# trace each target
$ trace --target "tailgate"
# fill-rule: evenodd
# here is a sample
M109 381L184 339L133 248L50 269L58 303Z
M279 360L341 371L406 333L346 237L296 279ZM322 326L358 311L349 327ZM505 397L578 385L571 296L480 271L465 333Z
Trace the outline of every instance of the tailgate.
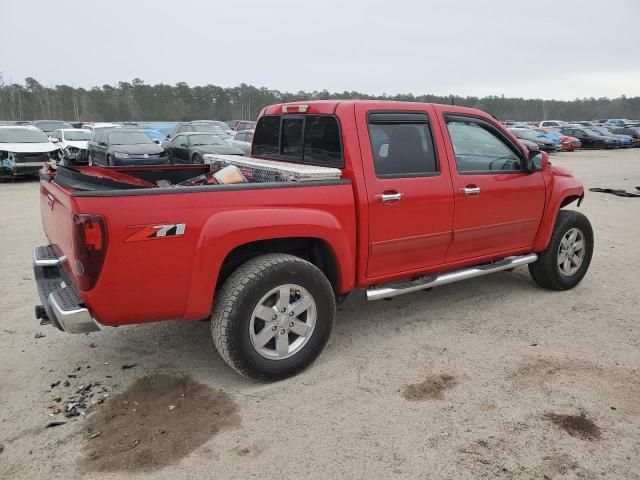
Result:
M53 181L40 180L40 207L44 231L54 252L57 257L64 257L68 261L62 262L62 266L74 282L73 273L70 267L73 263L73 210L72 206L74 201L69 191L62 188Z

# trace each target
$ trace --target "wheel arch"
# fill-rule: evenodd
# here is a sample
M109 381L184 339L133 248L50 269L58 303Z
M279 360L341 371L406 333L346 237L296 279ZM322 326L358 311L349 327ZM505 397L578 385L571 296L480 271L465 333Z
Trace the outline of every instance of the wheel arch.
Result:
M241 264L259 255L271 253L287 253L309 261L320 269L328 278L336 294L344 293L353 289L355 281L355 245L337 219L327 211L295 208L266 208L244 210L226 211L212 217L205 224L201 232L194 259L184 318L189 319L204 318L211 309L215 292L229 275Z

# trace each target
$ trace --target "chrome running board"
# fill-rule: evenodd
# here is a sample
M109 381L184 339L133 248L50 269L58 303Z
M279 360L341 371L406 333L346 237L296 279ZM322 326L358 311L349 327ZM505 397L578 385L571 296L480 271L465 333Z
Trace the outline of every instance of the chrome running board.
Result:
M429 275L423 276L411 281L390 283L385 286L374 287L367 289L367 300L371 301L389 298L430 288L482 276L501 271L507 270L532 263L536 261L538 256L533 253L528 255L507 257L502 260L491 263L476 266L437 275Z

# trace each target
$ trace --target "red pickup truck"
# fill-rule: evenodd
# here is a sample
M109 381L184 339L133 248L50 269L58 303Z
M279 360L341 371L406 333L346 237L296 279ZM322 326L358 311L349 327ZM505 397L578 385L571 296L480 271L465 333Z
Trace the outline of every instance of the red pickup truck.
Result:
M544 288L561 291L576 286L586 274L593 252L593 231L586 216L563 207L583 200L584 186L567 170L550 164L546 153L528 151L492 116L474 109L443 105L373 101L321 101L268 106L260 113L252 147L252 160L337 168L337 178L307 181L287 181L259 178L241 184L209 185L185 180L212 169L210 165L178 165L151 167L63 167L41 170L41 206L44 228L50 244L34 249L34 267L41 303L36 308L36 317L50 319L58 328L71 333L93 331L101 327L174 319L195 320L210 319L214 344L227 363L245 377L268 380L291 376L312 362L327 343L338 302L355 289L364 289L369 300L382 299L526 265L534 281Z

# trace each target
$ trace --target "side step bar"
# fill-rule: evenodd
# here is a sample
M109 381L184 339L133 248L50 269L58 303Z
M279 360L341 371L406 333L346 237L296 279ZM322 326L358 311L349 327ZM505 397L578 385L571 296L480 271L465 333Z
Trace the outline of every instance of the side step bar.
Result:
M449 272L438 275L431 275L423 276L408 282L399 282L387 284L386 286L372 287L367 290L367 299L371 301L389 298L430 288L490 274L496 272L507 270L532 263L536 261L538 256L533 253L528 255L507 257L499 261Z

